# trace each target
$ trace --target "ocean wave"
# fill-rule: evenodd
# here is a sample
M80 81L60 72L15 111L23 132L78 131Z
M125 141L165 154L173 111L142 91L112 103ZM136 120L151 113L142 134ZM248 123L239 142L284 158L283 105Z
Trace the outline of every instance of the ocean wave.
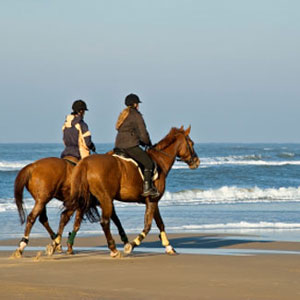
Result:
M300 201L300 187L297 188L291 187L286 188L282 187L278 189L271 188L263 189L257 187L249 188L245 188L224 186L217 189L200 190L200 189L182 191L175 193L167 192L166 191L159 205L188 205L211 204L224 204L247 203L269 202L292 201Z
M232 204L240 204L286 202L300 202L300 187L282 187L277 189L273 188L262 189L257 187L249 188L244 188L232 186L224 186L217 189L210 189L204 190L198 189L190 190L186 190L178 192L172 192L166 191L160 201L160 206L179 206L186 205L190 206L197 205L209 205ZM0 199L0 212L17 209L15 204L14 199ZM62 209L62 202L54 199L47 204L47 208L55 208ZM31 198L23 199L27 212L33 208L34 204L34 200ZM123 202L115 201L114 204L118 207L127 207L130 205L135 205L139 206L141 204L135 203L130 203L130 204Z
M207 162L203 161L203 164L206 165L227 165L225 164L232 165L246 165L265 166L277 166L296 165L300 165L300 161L265 161L261 160L253 161L241 161L235 160L237 161L232 160L234 161L213 161Z
M283 153L279 153L277 156L281 158L290 158L295 157L296 154L291 152L281 152Z
M236 155L222 157L202 158L202 164L211 165L235 164L238 165L267 165L272 166L293 165L300 165L300 161L298 160L287 160L283 161L279 160L266 160L266 159L270 158L266 156L266 157L259 154L251 154L253 155L248 155L234 156ZM293 153L284 152L282 157L286 158L293 157Z
M183 230L191 231L206 230L222 230L227 229L225 230L236 229L300 229L300 223L296 223L274 222L266 222L262 221L257 223L253 223L242 221L243 222L231 223L223 223L213 224L191 225L185 225L173 227L170 227L169 230L174 230L178 231Z
M17 171L21 169L28 164L32 162L27 160L25 161L0 161L0 171Z
M232 156L224 157L204 158L200 158L201 162L200 164L200 168L205 168L215 166L229 165L254 166L279 166L296 165L300 165L300 161L298 160L272 161L262 160L259 155L251 155L247 156ZM177 162L173 165L172 169L189 169L188 165L182 162Z
M13 198L10 198L6 199L0 199L0 213L3 212L15 210L17 210L16 203L15 205L15 201ZM25 198L24 200L23 198L24 206L25 210L29 213L32 209L34 206L35 202L33 198ZM47 208L62 208L62 202L58 200L54 199L53 199L47 204Z
M200 158L201 161L200 168L205 168L214 166L227 165L238 165L269 166L277 166L296 165L300 165L300 160L271 161L265 160L263 156L259 154L251 154L253 155L237 156L233 156L235 155L230 156L218 157L208 157ZM0 161L0 171L8 172L11 171L18 171L33 161L25 160L23 161ZM189 168L187 164L182 162L176 162L171 169L187 169ZM283 153L277 155L281 158L292 158L296 156L294 153L283 152Z

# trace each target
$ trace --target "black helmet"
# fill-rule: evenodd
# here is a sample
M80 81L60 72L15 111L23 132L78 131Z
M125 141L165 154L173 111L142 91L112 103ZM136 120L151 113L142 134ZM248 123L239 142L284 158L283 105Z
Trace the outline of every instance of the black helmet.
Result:
M141 102L138 96L134 94L130 94L126 96L125 101L125 105L127 106L131 106L135 103L141 103Z
M75 113L78 113L82 110L86 111L88 110L87 107L86 103L82 100L78 100L74 101L74 102L72 106L72 108Z

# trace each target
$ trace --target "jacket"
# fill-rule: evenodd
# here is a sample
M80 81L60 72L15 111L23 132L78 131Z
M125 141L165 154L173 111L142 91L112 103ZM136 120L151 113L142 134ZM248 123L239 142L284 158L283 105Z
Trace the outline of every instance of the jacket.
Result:
M151 142L148 131L147 131L145 123L141 113L134 108L130 108L128 116L126 118L120 126L118 130L118 133L116 137L115 143L115 147L123 149L134 147L140 145L146 145L151 146Z
M91 134L88 128L88 125L83 121L83 117L79 115L76 116L71 114L66 117L66 119L62 129L63 131L63 139L65 146L65 148L61 155L62 159L67 156L72 156L81 159L89 155L90 153L90 149L94 146L91 139Z

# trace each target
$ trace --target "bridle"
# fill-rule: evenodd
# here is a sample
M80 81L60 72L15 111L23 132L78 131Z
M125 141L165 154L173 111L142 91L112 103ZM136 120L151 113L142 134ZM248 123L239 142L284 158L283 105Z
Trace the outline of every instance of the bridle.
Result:
M197 154L192 149L188 141L188 140L187 136L184 136L186 141L189 152L191 158L189 160L185 160L181 158L176 158L176 161L179 161L187 163L189 165L191 165L195 163L195 158L198 158ZM162 150L159 150L154 147L150 149L152 149L156 151L161 153L170 158L174 158L172 156Z
M199 158L198 157L195 151L193 151L188 141L188 139L186 135L185 138L187 145L188 151L189 149L190 158L189 160L185 160L181 158L178 158L175 160L180 161L187 163L189 165L191 165L195 163L195 158Z

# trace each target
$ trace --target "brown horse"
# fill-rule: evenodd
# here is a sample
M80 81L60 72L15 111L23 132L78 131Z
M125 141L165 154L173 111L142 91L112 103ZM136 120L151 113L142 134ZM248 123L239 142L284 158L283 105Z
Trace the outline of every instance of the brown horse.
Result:
M55 234L49 224L46 211L46 206L49 201L54 198L63 201L64 205L70 199L71 175L76 165L69 160L52 157L38 160L26 166L20 170L15 180L14 195L20 218L22 225L25 221L26 216L23 206L23 191L25 186L35 200L35 204L27 219L24 235L19 245L18 249L14 252L13 256L17 258L22 256L24 250L28 243L31 230L37 218L45 228L58 249L61 249L61 237ZM68 244L73 242L74 238L78 230L84 214L79 210L77 210L71 240L71 242L69 237ZM122 239L126 244L127 237L114 210L113 209L112 219L117 226ZM66 225L74 211L73 210L71 215L67 209L61 213L61 223ZM95 205L93 205L91 213L88 218L95 221L100 218Z
M189 136L191 127L184 131L183 126L180 129L172 128L167 136L152 148L148 150L148 153L157 164L159 172L159 178L154 182L161 196L154 199L146 198L141 197L143 186L143 181L136 167L131 163L114 156L107 154L101 154L90 156L82 160L74 170L71 180L71 201L65 204L70 210L79 208L87 213L90 200L89 194L92 193L101 203L102 217L100 222L106 236L108 247L111 251L110 255L113 257L119 256L119 252L116 248L115 242L110 231L110 220L113 210L113 199L126 202L141 202L146 204L144 224L144 228L141 234L132 242L126 245L124 249L125 253L130 253L134 247L138 246L150 231L153 217L160 231L160 237L162 241L162 245L166 247L166 252L170 254L176 253L167 238L165 231L165 227L158 208L158 203L165 190L165 182L168 174L177 157L188 164L191 169L199 167L200 161L194 149L193 142Z

